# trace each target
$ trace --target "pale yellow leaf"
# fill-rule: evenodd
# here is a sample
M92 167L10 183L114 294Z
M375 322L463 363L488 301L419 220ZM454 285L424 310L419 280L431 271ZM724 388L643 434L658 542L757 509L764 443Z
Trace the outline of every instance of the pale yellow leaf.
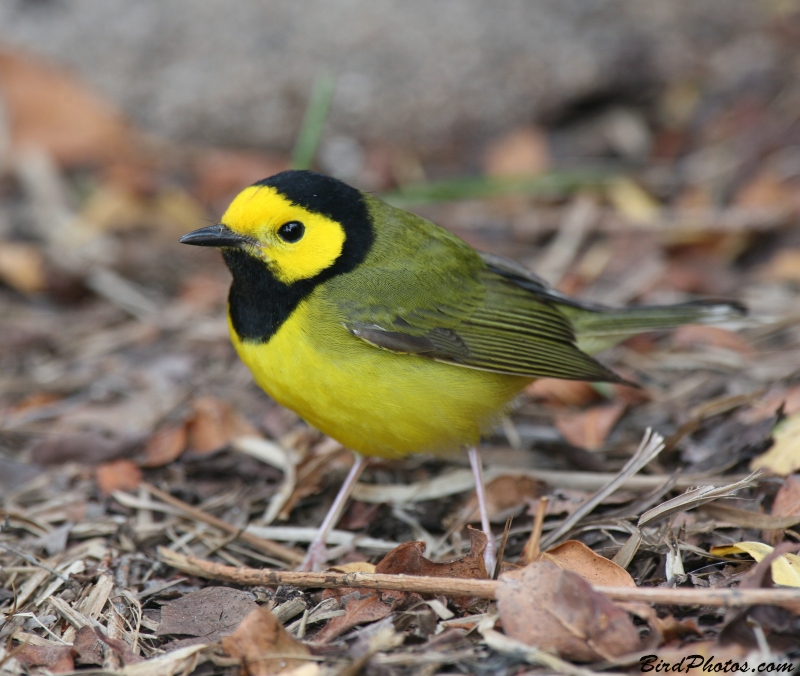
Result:
M788 553L777 558L772 562L771 567L773 581L777 584L795 587L800 587L800 556ZM742 542L727 546L712 547L709 553L719 556L741 553L745 553L753 557L756 561L760 562L770 554L774 548L768 545L757 542Z
M620 178L609 185L607 195L614 207L631 222L642 225L650 225L658 219L660 212L660 204L635 182L627 178Z
M351 573L355 572L360 573L367 573L371 574L375 573L376 565L365 561L356 561L335 566L330 569L337 572L346 573Z
M43 255L37 247L31 244L23 242L16 242L0 241L0 281L23 293L34 293L44 291L46 287L45 268Z
M800 469L800 411L787 418L777 425L773 433L774 443L769 450L751 461L751 470L762 469L768 472L782 476L788 475Z

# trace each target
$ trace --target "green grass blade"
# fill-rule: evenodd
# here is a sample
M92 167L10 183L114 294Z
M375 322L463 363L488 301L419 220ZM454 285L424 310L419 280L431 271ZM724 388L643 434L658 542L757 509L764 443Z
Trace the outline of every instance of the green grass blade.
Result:
M415 205L454 200L483 198L509 194L551 194L556 196L570 193L580 189L604 186L613 176L608 170L588 170L586 171L553 171L537 175L506 178L482 177L469 177L405 185L382 195L383 199L393 205L403 208Z
M331 73L324 73L317 76L315 80L310 99L292 152L291 169L307 169L311 168L325 124L335 88L336 79Z

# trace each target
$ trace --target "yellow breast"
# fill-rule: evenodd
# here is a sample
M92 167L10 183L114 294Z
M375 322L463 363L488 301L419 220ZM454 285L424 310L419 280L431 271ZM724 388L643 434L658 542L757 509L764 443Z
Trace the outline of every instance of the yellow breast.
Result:
M445 452L477 443L481 434L503 411L508 404L531 379L485 372L441 363L422 357L398 354L375 348L353 336L344 328L332 308L315 292L305 299L267 343L244 343L231 328L231 338L240 357L252 372L257 383L275 400L296 412L310 424L353 450L368 456L394 457L423 452Z

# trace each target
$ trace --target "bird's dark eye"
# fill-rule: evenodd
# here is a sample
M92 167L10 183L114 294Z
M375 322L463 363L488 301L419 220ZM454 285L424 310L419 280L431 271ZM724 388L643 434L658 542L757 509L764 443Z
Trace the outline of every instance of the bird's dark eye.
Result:
M289 243L297 242L304 235L305 227L300 221L291 221L282 225L277 231L278 236L285 241Z

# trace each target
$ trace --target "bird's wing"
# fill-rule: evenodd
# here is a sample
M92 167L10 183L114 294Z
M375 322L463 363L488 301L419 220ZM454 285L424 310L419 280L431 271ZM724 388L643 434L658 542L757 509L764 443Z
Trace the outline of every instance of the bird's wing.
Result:
M387 259L373 262L357 284L358 294L348 293L346 299L338 302L347 329L355 336L376 347L399 353L420 355L459 366L528 377L551 377L597 381L620 381L615 374L576 347L574 332L569 319L543 295L521 286L492 270L475 252L459 241L452 243L448 236L433 237L427 232L425 246L416 249L412 262Z

